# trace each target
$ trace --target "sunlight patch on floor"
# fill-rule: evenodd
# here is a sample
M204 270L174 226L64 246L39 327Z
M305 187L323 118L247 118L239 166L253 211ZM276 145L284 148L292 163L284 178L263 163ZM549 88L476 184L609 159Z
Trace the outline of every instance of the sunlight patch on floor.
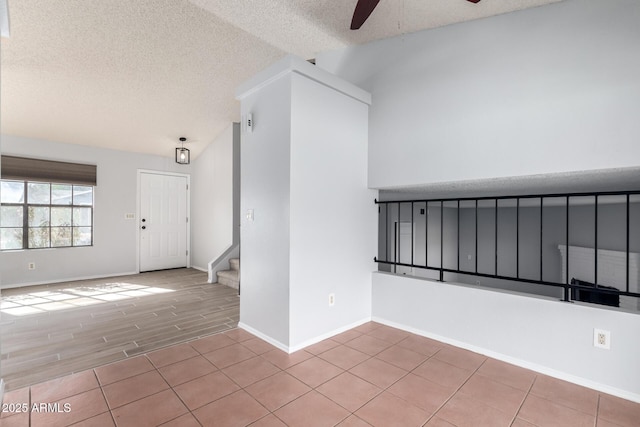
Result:
M43 291L4 297L0 305L0 313L16 316L23 316L81 307L113 301L135 298L176 291L171 289L147 286L123 282L124 283L109 283L98 286L82 286L50 291Z

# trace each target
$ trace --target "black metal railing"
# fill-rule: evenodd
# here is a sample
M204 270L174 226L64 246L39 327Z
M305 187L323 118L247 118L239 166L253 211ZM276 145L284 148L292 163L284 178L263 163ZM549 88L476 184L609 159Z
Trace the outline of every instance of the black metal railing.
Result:
M640 292L637 265L630 272L630 255L633 249L640 253L640 191L613 192L545 194L514 196L377 201L379 216L379 253L374 260L381 265L388 265L394 273L401 267L422 269L438 272L438 280L444 281L446 272L470 276L563 288L563 301L579 300L588 301L590 295L603 295L607 305L616 305L607 296L636 298L635 308L640 310ZM613 251L624 255L624 281L612 284L609 277L599 280L599 251ZM584 247L593 252L593 283L582 277L572 277L569 252L577 247ZM515 244L515 254L505 248L506 253L500 254L499 230L511 223L515 214L515 236L507 232L503 239ZM521 272L521 247L524 243L525 248L539 245L538 260L529 261L528 274ZM474 262L461 269L461 244L474 249ZM479 250L485 259L489 253L493 255L492 263L484 262L485 268L479 268ZM489 210L493 210L493 219L479 224L479 212L486 218ZM493 243L486 237L479 238L479 230L486 236L493 223ZM515 255L515 266L499 267ZM618 275L620 271L612 272L608 267L603 275ZM599 239L599 231L604 229L606 239ZM566 252L562 260L560 247L564 245ZM430 251L439 252L439 263L434 255ZM532 268L538 271L536 277L532 277ZM486 271L489 264L493 264L493 271ZM599 214L607 206L607 215ZM475 232L468 233L472 223ZM598 247L607 239L606 247ZM461 222L461 213L465 214L465 220ZM538 223L532 226L536 214ZM615 234L623 238L612 240ZM526 220L522 218L523 212L527 213ZM539 214L530 210L539 208ZM550 248L558 249L554 255ZM466 232L460 231L463 225Z

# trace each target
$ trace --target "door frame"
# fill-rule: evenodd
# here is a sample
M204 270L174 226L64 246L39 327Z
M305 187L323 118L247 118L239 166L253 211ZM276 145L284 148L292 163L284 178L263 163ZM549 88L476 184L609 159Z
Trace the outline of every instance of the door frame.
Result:
M190 196L191 187L190 180L190 174L179 173L146 169L137 169L136 211L135 217L136 225L136 272L140 274L140 236L141 232L140 223L141 199L141 174L151 174L169 176L185 177L187 182L186 199L186 212L188 220L186 236L187 258L187 263L186 268L191 268L191 254L190 237L191 233Z

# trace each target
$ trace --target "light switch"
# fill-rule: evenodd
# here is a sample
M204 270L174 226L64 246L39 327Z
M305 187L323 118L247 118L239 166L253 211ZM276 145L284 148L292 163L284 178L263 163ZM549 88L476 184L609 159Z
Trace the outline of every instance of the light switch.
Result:
M248 209L246 215L247 220L253 222L254 220L254 210L252 209Z

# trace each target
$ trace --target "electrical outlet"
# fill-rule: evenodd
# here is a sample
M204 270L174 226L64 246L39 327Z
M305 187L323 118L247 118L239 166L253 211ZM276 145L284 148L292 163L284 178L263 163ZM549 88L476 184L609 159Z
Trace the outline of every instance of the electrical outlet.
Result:
M606 349L610 349L611 339L610 335L610 331L602 330L598 329L594 329L594 333L593 342L594 347Z
M29 262L28 265L28 270L35 270L36 268L35 262Z
M329 306L334 306L335 304L335 295L334 293L330 293L329 296Z

